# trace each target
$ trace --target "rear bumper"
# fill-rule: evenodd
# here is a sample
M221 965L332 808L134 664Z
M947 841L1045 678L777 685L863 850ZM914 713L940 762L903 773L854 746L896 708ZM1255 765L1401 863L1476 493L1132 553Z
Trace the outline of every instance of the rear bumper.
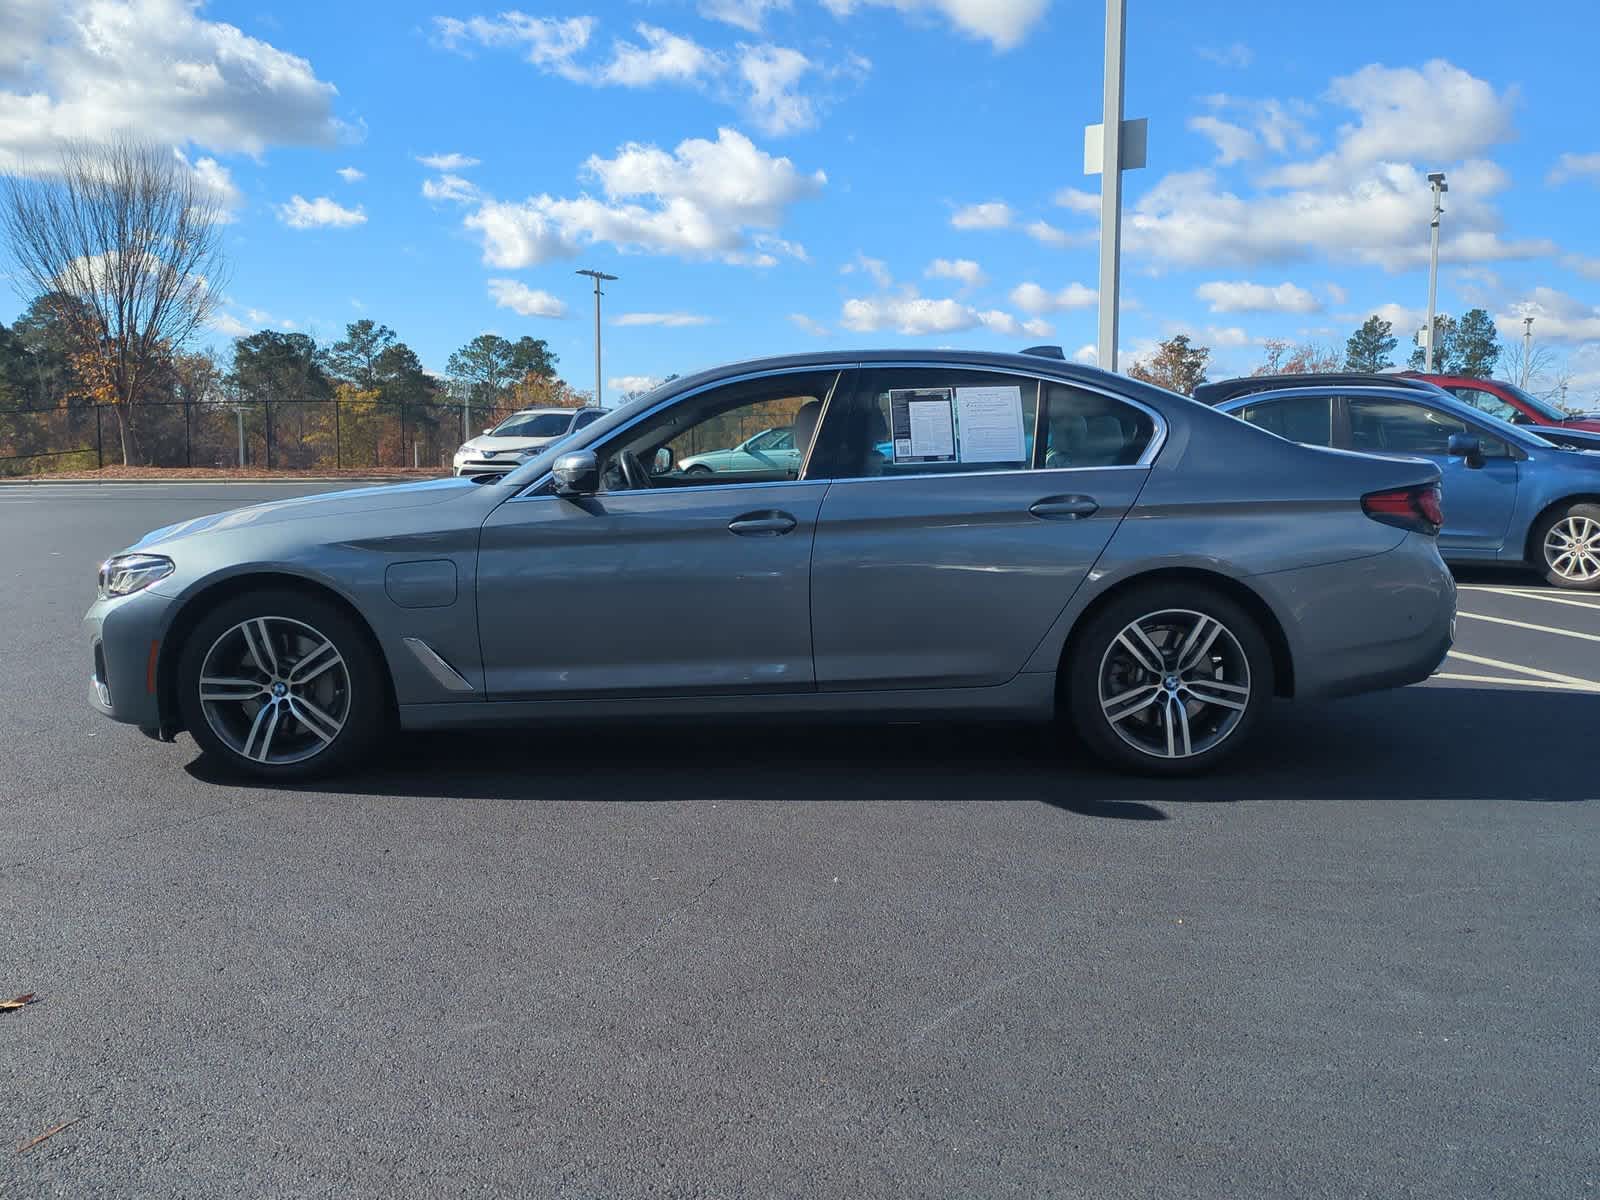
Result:
M1260 589L1274 609L1283 616L1294 662L1296 698L1328 698L1407 685L1425 680L1437 670L1453 645L1457 589L1433 539L1412 533L1390 552L1355 561L1257 576L1248 581Z
M136 725L148 733L159 734L162 725L154 665L173 599L147 591L115 599L97 601L86 613L82 623L88 649L88 688L90 707L113 720Z

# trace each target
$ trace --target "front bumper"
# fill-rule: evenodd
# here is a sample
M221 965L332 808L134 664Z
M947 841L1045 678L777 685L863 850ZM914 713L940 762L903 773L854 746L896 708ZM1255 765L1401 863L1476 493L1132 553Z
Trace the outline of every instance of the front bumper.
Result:
M162 638L166 630L170 608L176 601L147 590L127 596L94 602L82 621L89 649L90 676L88 688L91 707L113 720L136 725L149 734L161 735L163 725L156 668Z

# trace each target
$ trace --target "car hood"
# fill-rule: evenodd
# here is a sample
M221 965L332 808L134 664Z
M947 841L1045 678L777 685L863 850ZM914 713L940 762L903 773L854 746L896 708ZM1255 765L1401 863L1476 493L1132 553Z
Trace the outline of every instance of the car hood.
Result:
M527 451L541 448L556 440L554 436L536 438L481 435L462 444L461 451L479 453L490 451L498 453Z
M371 511L414 507L440 503L475 493L482 487L469 478L451 478L355 489L273 501L197 518L164 527L148 533L131 548L144 550L196 534L298 520L342 516Z

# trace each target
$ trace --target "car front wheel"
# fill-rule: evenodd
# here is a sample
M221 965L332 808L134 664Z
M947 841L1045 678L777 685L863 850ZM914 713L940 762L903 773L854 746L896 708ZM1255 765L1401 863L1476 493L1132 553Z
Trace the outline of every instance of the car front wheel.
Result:
M378 656L365 632L336 604L293 591L262 591L230 598L205 615L187 639L179 661L179 698L186 726L203 752L233 769L266 778L306 778L347 766L368 750L381 731L387 709L387 692Z
M1095 754L1112 765L1161 776L1191 774L1210 768L1244 743L1274 693L1273 667L1269 648L1256 620L1229 597L1202 585L1178 584L1137 587L1118 597L1092 617L1075 640L1065 677L1068 707L1077 731Z
M1579 503L1570 505L1547 518L1536 531L1534 540L1539 554L1538 560L1548 582L1557 587L1580 590L1600 591L1600 505Z

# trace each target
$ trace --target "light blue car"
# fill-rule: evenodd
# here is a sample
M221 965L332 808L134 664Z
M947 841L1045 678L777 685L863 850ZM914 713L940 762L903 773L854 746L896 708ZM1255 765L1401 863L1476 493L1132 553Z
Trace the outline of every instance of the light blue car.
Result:
M1579 447L1581 440L1565 439L1566 445L1489 415L1445 393L1426 393L1407 387L1372 387L1329 384L1258 392L1223 402L1217 408L1298 443L1395 457L1422 458L1438 464L1442 473L1445 520L1439 536L1440 553L1451 563L1528 566L1543 572L1551 585L1600 592L1600 452Z
M734 447L687 457L677 464L677 469L687 475L706 476L716 474L766 473L781 470L796 478L802 457L795 444L792 428L784 427L766 429L746 439Z

